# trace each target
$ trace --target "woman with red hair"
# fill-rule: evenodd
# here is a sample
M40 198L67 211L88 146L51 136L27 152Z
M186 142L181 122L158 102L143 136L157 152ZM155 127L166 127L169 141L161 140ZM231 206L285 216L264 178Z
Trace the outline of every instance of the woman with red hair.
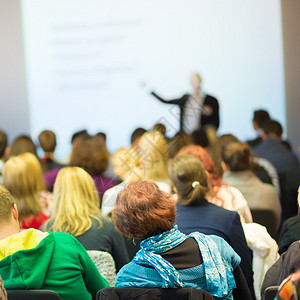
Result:
M175 202L170 195L160 190L154 181L135 181L130 183L118 194L116 206L112 213L112 218L117 229L126 236L130 238L142 238L141 249L129 264L125 265L118 273L116 281L116 287L149 287L176 288L181 287L185 288L204 289L219 299L233 299L233 293L235 299L250 299L249 291L239 266L241 259L222 238L215 236L207 236L198 232L194 232L187 236L179 231L175 223L176 213Z
M192 155L197 158L201 161L207 173L209 191L206 195L206 198L209 202L222 207L226 209L238 212L242 223L253 223L252 217L247 201L239 190L235 188L224 183L218 174L213 161L205 149L200 146L194 145L188 145L180 150L176 156L187 154Z

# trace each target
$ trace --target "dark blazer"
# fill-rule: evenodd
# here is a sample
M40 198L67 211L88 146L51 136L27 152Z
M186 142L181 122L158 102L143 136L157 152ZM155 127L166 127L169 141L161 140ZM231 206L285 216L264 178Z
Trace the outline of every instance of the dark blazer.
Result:
M211 116L207 116L200 113L199 128L207 125L211 125L215 127L217 130L219 127L219 105L217 99L210 95L205 95L204 98L203 106L209 106L211 107L213 112ZM181 98L170 100L166 100L162 98L154 92L150 93L160 101L167 104L174 104L179 106L180 110L180 130L183 131L184 117L185 108L188 98L189 100L190 94L184 94Z
M251 260L251 252L248 247L238 213L233 211L230 211L205 201L205 203L198 206L185 206L177 203L177 214L176 223L178 226L179 230L185 234L189 234L196 231L209 235L216 235L224 238L241 258L241 262L240 266L243 272L249 287L253 284L253 276Z

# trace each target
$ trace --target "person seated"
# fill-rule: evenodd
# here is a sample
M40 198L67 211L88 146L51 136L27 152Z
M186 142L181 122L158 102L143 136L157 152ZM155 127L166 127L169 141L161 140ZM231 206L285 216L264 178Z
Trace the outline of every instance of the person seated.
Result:
M282 143L282 134L283 132L282 127L279 122L272 120L264 124L263 129L263 134L262 136L263 140L258 146L252 147L252 151L258 156L269 160L275 167L278 173L279 174L288 172L296 168L299 164L298 160L295 154Z
M274 187L270 184L263 183L251 170L251 164L250 147L245 143L234 142L223 145L221 155L224 163L223 166L225 171L223 175L223 180L229 185L236 187L244 196L248 203L250 210L261 209L271 210L276 218L275 226L274 230L277 231L279 227L281 218L281 204L277 193Z
M106 147L103 137L96 135L92 136L84 132L73 139L72 150L69 163L70 166L76 166L82 168L89 173L92 177L96 185L99 195L101 201L102 199L103 193L108 189L118 184L118 181L112 178L104 176L103 174L107 169L109 165L109 153ZM52 191L56 177L60 169L54 169L44 174L44 179L48 190Z
M43 231L49 230L55 232L67 232L73 235L83 245L86 250L92 250L105 251L111 254L116 264L117 271L130 260L128 256L123 237L115 230L113 222L101 216L101 212L99 208L100 201L95 184L92 178L87 172L80 168L76 167L67 167L60 170L57 177L54 186L53 201L53 210L51 218L41 227Z
M38 160L32 153L25 153L14 157L12 157L5 163L3 171L3 183L14 197L18 205L19 211L19 219L22 229L34 228L39 229L42 224L47 220L47 216L43 213L40 198L40 193L45 190L42 174L42 170Z
M128 184L118 195L116 206L112 213L112 218L117 229L126 236L130 238L142 238L141 249L130 263L124 266L117 275L116 287L147 287L176 288L180 287L187 288L203 289L221 299L233 299L232 292L241 296L234 299L249 299L249 292L242 273L239 268L240 258L222 238L215 236L209 236L196 232L187 236L179 231L175 224L176 212L175 203L169 194L161 191L153 181L135 181Z
M30 137L26 135L20 135L22 136L18 136L13 142L10 148L10 152L9 155L10 157L29 152L36 156L38 159L38 157L35 144L34 143Z
M300 295L300 273L299 271L297 272L292 274L285 279L281 284L278 289L278 291L275 300L293 300L299 299Z
M196 231L209 235L213 234L219 236L225 240L241 258L241 268L247 281L249 287L253 287L253 278L251 262L251 253L248 247L238 213L233 211L230 211L210 203L206 199L209 192L206 171L201 161L192 155L179 155L169 163L169 175L175 189L177 196L177 202L176 206L177 210L176 224L178 225L179 230L186 234Z
M190 145L183 148L178 152L177 156L184 154L188 154L192 155L197 158L201 161L207 173L207 176L209 191L206 195L207 199L209 202L222 207L226 209L238 212L242 223L252 223L252 216L248 204L246 200L239 190L235 188L224 183L219 176L212 160L208 153L200 146L194 145Z
M1 130L0 131L0 184L2 184L2 172L4 165L6 153L8 148L7 147L8 141L6 133Z
M130 140L131 146L133 149L137 149L138 147L140 138L144 135L143 134L147 132L147 130L143 128L139 128L141 127L137 128L136 128L131 135L131 136Z
M250 147L253 147L259 144L263 141L262 136L263 131L262 128L265 123L271 120L269 113L265 110L259 109L261 110L255 110L253 115L252 124L254 129L257 133L258 135L255 139L246 141Z
M274 286L279 286L285 278L294 273L300 270L300 254L299 256L300 248L300 241L296 241L291 244L287 251L283 253L280 257L271 267L267 272L265 276L264 281L261 288L261 295L263 295L267 287Z
M300 240L300 215L298 212L298 215L290 218L286 220L283 224L280 235L278 244L279 246L279 251L278 249L279 254L281 254L286 251L287 251L288 247L294 242L298 240ZM300 207L300 186L298 189L298 207Z
M18 210L15 200L5 187L0 184L0 273L6 289L33 289L52 290L59 294L61 300L69 300L96 299L96 293L103 288L108 287L108 283L101 275L84 248L76 239L69 234L65 233L44 233L35 229L28 229L20 232Z
M49 130L43 130L38 137L40 145L44 153L44 155L41 159L42 165L44 168L44 172L58 168L64 167L56 161L54 154L56 146L56 136L54 132Z

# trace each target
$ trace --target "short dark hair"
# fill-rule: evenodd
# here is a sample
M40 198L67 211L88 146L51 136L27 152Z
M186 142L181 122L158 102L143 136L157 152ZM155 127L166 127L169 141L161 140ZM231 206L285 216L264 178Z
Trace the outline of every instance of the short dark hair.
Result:
M255 121L257 125L261 128L262 128L265 123L270 120L270 116L268 112L265 110L255 110L254 112L253 121Z
M138 138L139 139L145 132L146 134L147 130L143 128L139 127L141 128L136 128L133 132L131 136L131 144L134 144Z
M154 181L144 180L146 181L135 181L128 183L126 187L118 194L115 207L112 213L112 219L118 231L130 238L139 238L144 239L162 233L171 229L175 223L176 211L175 202L170 195L160 190Z
M78 131L73 134L71 138L71 144L73 144L74 140L78 137L82 136L83 135L88 135L87 129L83 129L83 130Z
M40 145L44 152L54 152L56 147L56 136L54 132L49 130L45 130L41 132L38 139L39 139L39 141Z
M156 123L153 127L152 131L153 130L156 130L160 132L165 136L166 134L166 126L164 124L160 123Z
M5 152L5 150L7 146L8 141L7 136L7 134L1 130L0 131L0 158L2 158Z
M268 135L273 134L277 136L277 137L281 137L283 131L282 127L280 123L274 120L270 120L264 124L263 129L264 133L268 136Z

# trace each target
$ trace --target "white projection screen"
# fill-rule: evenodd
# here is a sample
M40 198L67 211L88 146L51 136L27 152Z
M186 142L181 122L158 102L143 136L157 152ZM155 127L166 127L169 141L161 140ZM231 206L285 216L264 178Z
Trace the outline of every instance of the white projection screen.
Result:
M220 133L231 132L243 140L254 135L251 123L253 109L266 108L273 118L285 124L284 78L280 0L250 1L228 0L110 0L22 0L22 8L27 82L32 134L35 138L42 129L53 129L58 135L58 156L66 156L70 150L70 139L73 132L86 128L92 133L103 131L107 133L109 150L113 151L120 147L129 146L130 133L137 127L151 128L156 121L165 123L170 135L179 130L178 108L160 103L148 93L151 88L167 99L176 98L191 90L189 79L191 72L199 72L203 79L202 88L204 92L213 95L219 100L221 122ZM140 83L147 83L146 88Z

